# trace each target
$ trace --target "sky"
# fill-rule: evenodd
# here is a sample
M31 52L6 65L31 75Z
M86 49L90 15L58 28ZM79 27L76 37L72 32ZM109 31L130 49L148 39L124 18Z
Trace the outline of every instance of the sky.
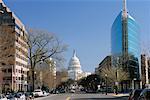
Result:
M56 34L62 42L68 45L68 50L64 54L66 61L64 65L67 69L69 61L73 54L73 50L75 49L80 60L81 65L83 71L93 72L98 65L106 56L111 54L111 40L110 38L111 34L110 29L111 31L111 26L116 17L122 9L122 0L4 0L4 2L17 16L26 26L33 28L45 30ZM150 0L127 0L127 7L128 11L132 17L136 20L140 27L141 46L142 50L146 48L150 45Z

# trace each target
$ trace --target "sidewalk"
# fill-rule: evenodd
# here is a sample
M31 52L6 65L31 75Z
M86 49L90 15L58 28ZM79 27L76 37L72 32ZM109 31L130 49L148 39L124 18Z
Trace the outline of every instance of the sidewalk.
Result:
M42 100L46 99L50 97L56 96L58 94L51 94L48 96L42 97L34 98L34 100Z
M129 96L129 93L118 93L117 95L114 93L108 93L108 95L111 95L117 97Z

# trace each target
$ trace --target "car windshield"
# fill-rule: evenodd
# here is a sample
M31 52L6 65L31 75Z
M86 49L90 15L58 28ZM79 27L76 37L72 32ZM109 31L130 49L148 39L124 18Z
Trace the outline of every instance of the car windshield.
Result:
M140 96L140 93L143 91L141 90L137 90L134 92L134 96L137 96L135 97Z

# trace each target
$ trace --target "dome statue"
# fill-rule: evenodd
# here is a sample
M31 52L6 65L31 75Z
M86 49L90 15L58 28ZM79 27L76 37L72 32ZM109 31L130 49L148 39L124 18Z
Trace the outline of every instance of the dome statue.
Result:
M78 80L80 77L82 73L80 62L79 58L76 56L76 52L74 49L73 56L71 58L69 62L68 71L69 78L74 80Z

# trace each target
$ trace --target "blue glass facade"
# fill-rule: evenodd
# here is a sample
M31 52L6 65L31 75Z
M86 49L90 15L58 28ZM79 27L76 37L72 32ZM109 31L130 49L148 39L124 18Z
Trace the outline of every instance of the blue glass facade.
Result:
M139 74L140 52L139 34L139 27L134 19L128 14L127 13L127 17L124 21L123 18L122 10L116 18L112 26L111 31L111 47L112 45L111 50L113 58L114 57L120 56L119 57L126 54L131 56L128 60L126 64L126 67L129 72L131 78L139 78Z
M139 38L139 27L134 19L129 15L128 16L127 22L128 28L128 51L129 53L134 55L135 57L139 57L140 55L140 49L139 45L140 47Z
M118 55L122 54L122 13L121 11L115 20L112 26L111 31L111 44L112 48L111 46L112 51L111 49L113 55Z

